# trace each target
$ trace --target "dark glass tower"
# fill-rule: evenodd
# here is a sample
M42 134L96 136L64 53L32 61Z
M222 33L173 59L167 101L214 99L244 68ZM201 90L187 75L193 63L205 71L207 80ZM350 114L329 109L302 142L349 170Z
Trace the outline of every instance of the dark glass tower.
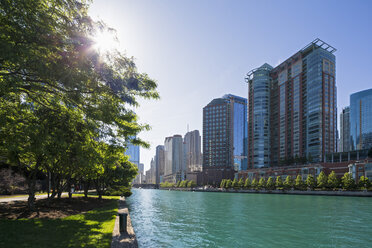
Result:
M236 170L247 170L247 99L229 94L211 101L207 106L203 108L203 167L232 167Z

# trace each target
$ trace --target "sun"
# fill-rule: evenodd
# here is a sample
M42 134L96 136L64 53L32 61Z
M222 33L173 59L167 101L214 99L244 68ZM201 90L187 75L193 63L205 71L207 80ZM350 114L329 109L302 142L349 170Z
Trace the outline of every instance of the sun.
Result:
M100 52L101 53L107 53L114 50L118 48L118 41L115 36L112 32L105 31L103 32L98 32L93 38L94 44L94 48Z

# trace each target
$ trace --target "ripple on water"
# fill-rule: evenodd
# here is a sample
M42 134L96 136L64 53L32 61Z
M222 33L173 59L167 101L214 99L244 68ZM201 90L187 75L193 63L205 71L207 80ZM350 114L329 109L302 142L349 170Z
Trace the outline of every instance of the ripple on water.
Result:
M140 247L371 247L372 239L371 231L372 227L372 199L366 198L282 195L250 194L231 194L196 192L185 192L141 189L143 190L133 190L133 194L128 200L132 221Z

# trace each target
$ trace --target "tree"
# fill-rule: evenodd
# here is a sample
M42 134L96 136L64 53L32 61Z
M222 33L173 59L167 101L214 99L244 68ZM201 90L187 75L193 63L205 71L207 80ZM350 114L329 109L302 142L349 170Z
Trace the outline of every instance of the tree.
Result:
M293 186L293 182L292 177L288 175L285 180L283 184L284 188L285 189L287 190L292 188Z
M10 164L19 168L26 177L29 194L28 204L30 210L34 210L36 175L42 173L50 173L59 195L66 187L70 188L74 181L81 180L87 183L94 182L100 195L119 171L122 163L129 165L120 154L127 143L149 147L147 143L136 137L139 132L150 129L148 125L138 123L138 116L127 106L138 106L138 98L157 99L156 83L145 74L138 73L133 59L128 58L118 51L104 53L94 49L94 36L100 31L113 31L102 22L94 22L88 15L88 3L77 1L52 1L34 0L31 5L27 0L12 1L5 0L1 2L0 21L0 112L0 132L3 136L0 140L0 152ZM64 138L61 130L67 130L68 135Z
M181 181L179 181L176 183L176 187L179 188L181 184Z
M251 186L253 189L258 189L258 182L256 178L255 177L252 181Z
M359 188L362 189L366 190L368 189L370 185L370 182L368 178L369 177L361 176L358 183Z
M225 188L227 189L231 188L232 184L232 183L231 179L228 179L225 184Z
M314 189L316 186L316 182L314 176L310 174L309 173L305 182L308 188L310 188L311 190L315 190Z
M322 189L324 189L328 186L327 181L328 183L328 179L327 177L323 171L321 171L317 178L317 186Z
M222 179L220 186L220 188L225 188L225 186L226 180L224 179Z
M282 179L281 176L277 176L276 178L276 182L275 183L276 189L282 189L283 185Z
M190 180L187 185L188 188L192 188L196 187L196 183L192 180Z
M244 186L244 188L248 189L249 187L250 189L251 184L249 179L248 177L245 181Z
M334 171L333 171L329 174L327 182L328 187L329 187L334 190L339 187L339 183L340 184L338 179Z
M266 181L264 177L261 177L258 183L258 188L261 189L265 189L266 185Z
M297 175L296 179L295 180L295 188L298 190L303 190L304 188L304 183L301 175Z
M232 182L232 188L238 188L238 183L237 179L234 179Z
M351 173L347 172L346 172L342 178L341 177L342 185L343 189L346 190L351 190L355 188L355 182L353 178Z
M273 190L275 188L275 184L273 178L271 177L269 177L266 183L266 189L271 190Z
M244 186L244 182L242 178L240 178L240 180L238 182L238 186L239 188L243 188Z

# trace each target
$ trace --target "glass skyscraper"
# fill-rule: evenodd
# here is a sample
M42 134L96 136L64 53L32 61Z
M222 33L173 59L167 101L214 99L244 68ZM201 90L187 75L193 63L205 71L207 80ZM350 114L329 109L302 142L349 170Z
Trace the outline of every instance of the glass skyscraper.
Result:
M350 132L350 107L345 107L342 111L340 115L340 142L339 151L342 152L346 152L350 151L350 139L351 141Z
M133 163L138 167L140 162L140 149L138 145L134 145L130 143L127 145L127 149L124 154L129 156L129 161Z
M354 150L368 149L372 147L372 89L365 90L355 93L350 96L350 122L351 144L351 149Z
M308 157L314 162L322 161L325 155L336 151L337 133L337 111L335 75L335 57L333 53L337 50L321 40L317 39L274 68L267 64L249 72L246 79L249 85L248 119L249 125L249 142L248 163L250 168L257 168L285 164L296 158Z
M229 94L222 97L212 100L207 106L203 108L203 167L232 167L236 170L246 170L247 168L247 114L247 99Z

